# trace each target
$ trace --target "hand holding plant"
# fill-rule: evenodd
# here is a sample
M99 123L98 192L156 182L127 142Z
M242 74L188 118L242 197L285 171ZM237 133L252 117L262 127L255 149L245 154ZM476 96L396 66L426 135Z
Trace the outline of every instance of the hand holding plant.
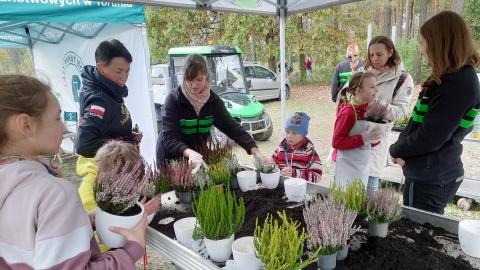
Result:
M253 156L253 162L256 169L262 173L273 173L275 169L276 168L275 163L271 163L265 162L265 160L261 157L255 154Z
M367 109L365 116L366 120L369 121L376 123L385 123L384 119L386 119L388 112L388 103L382 100L374 100L374 101L370 103Z

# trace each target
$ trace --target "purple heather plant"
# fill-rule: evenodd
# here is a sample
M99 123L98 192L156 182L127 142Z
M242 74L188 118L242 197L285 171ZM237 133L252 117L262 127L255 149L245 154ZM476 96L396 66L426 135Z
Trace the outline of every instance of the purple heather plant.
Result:
M380 188L375 196L371 196L367 198L366 206L368 214L369 219L374 221L378 223L392 223L399 220L402 215L402 209L399 196L395 190L390 188Z
M139 199L141 191L142 191L147 180L151 174L151 170L149 166L145 169L143 160L139 160L131 169L130 161L124 162L117 162L113 168L104 173L99 173L94 181L93 188L94 195L97 206L106 212L116 215L120 215L133 206ZM102 167L100 167L99 172L102 172Z
M355 232L359 230L359 227L352 227L354 221L356 216L356 212L350 209L346 209L344 203L337 203L332 196L325 197L327 198L318 197L311 202L305 204L305 208L303 212L307 230L312 236L311 238L307 239L307 247L311 250L315 250L319 247L322 247L319 254L328 255L336 252L347 245L347 241Z
M192 170L185 159L181 159L175 160L170 163L170 173L171 177L172 185L177 192L188 192L193 189L195 184L192 177Z
M369 121L377 123L383 123L385 118L386 118L388 111L388 103L381 100L375 100L371 102L367 108L365 115L366 120Z

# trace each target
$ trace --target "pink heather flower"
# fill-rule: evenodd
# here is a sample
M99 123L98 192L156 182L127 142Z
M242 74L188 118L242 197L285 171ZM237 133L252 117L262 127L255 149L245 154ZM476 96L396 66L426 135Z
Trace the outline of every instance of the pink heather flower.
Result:
M341 248L346 246L348 240L359 228L352 227L354 221L356 216L356 212L350 209L346 209L344 203L337 203L331 195L326 198L317 198L310 203L307 202L303 211L307 229L307 232L312 234L311 238L307 239L307 246L311 251L321 246L320 254L332 254Z
M140 194L147 180L151 174L151 170L148 165L145 174L144 169L144 163L142 159L135 164L132 170L129 161L124 164L121 162L117 162L113 168L105 173L98 173L93 186L94 195L97 205L104 211L116 215L120 215L135 204L139 200ZM102 168L98 170L101 172Z

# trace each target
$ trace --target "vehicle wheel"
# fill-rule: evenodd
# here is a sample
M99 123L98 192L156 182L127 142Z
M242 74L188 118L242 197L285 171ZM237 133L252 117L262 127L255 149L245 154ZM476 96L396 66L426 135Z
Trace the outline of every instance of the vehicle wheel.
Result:
M290 89L288 85L285 85L285 91L286 95L285 96L285 100L288 100L290 96ZM281 101L281 94L280 92L278 100Z
M233 147L235 143L235 142L222 132L218 129L213 126L212 125L211 134L212 142L216 145L223 147L226 144L231 147Z
M263 112L262 115L262 119L266 119L266 122L271 124L267 131L263 132L264 133L254 134L253 137L254 139L258 141L266 141L272 136L273 132L273 123L271 120L270 116L265 112Z

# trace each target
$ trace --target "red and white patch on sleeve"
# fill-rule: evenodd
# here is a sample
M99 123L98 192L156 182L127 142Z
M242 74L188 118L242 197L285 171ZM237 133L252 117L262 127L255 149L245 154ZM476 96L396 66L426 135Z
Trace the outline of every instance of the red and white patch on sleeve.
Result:
M97 105L92 105L90 108L90 113L92 116L96 116L100 118L101 119L103 119L105 111L105 108L102 107Z

